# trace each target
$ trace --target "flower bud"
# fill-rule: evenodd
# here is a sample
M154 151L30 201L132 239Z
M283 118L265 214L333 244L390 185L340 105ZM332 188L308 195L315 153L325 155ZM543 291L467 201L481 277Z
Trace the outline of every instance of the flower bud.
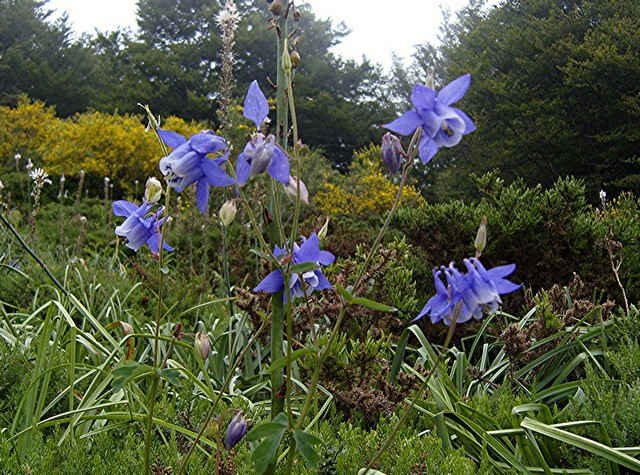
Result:
M242 412L238 412L233 418L229 424L226 431L224 440L224 444L225 448L229 450L235 446L244 436L247 432L247 421L243 416Z
M201 332L197 332L195 336L194 344L196 351L203 361L207 359L210 353L211 349L211 345L209 337L207 333Z
M282 8L283 8L281 0L272 0L270 3L269 10L270 10L272 14L277 16L281 14L282 12Z
M301 56L297 50L293 50L290 54L290 59L293 67L296 68L299 66L301 60Z
M227 200L221 207L219 211L219 217L224 226L227 227L232 223L235 217L237 212L237 208L234 200Z
M389 172L395 174L400 170L402 159L405 154L399 138L388 132L382 137L381 154L383 163Z
M302 180L298 180L296 177L290 176L288 184L284 188L285 193L295 199L298 197L298 182L299 184L299 194L300 200L306 204L309 204L309 196L308 191L306 186Z
M162 186L159 180L154 177L151 177L146 180L144 199L146 203L157 203L160 199L163 191Z
M487 242L487 220L486 216L483 216L480 223L474 243L475 248L478 256L483 252L486 246Z

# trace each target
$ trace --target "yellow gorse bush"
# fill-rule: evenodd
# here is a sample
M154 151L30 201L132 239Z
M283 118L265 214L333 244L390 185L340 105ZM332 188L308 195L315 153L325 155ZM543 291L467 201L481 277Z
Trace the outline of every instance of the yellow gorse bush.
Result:
M323 212L330 215L347 214L361 216L372 214L380 215L391 207L396 195L397 187L383 172L381 163L379 146L371 146L356 153L353 162L350 173L344 176L332 176L321 191L315 196L314 202ZM420 206L424 204L424 200L418 191L412 186L404 186L402 201L404 205L415 206Z
M153 132L146 130L142 115L123 115L98 112L87 112L65 119L57 118L53 109L40 102L30 102L24 98L15 108L0 107L0 152L3 162L3 168L11 164L15 152L39 162L50 174L62 174L73 177L83 170L88 174L102 177L107 176L125 189L132 189L135 180L144 181L148 175L159 175L158 162L162 154L157 138ZM162 127L182 134L188 137L206 127L202 124L188 123L178 117L169 117L163 120Z
M44 141L45 130L57 120L54 109L41 102L31 102L24 95L19 101L17 107L13 108L5 106L0 106L0 163L3 169L13 167L13 156L18 153L25 157L34 158L39 155L39 151Z

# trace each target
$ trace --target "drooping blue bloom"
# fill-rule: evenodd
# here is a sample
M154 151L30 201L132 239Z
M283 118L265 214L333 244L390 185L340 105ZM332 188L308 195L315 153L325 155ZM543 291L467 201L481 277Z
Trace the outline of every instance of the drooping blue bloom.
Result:
M453 147L461 141L463 135L469 134L476 129L475 125L468 115L461 110L451 106L463 97L470 84L471 76L466 74L449 83L438 92L424 85L415 85L412 91L411 98L413 108L390 123L383 125L388 129L401 135L411 135L417 128L422 127L423 133L419 146L419 155L423 163L428 163L442 146L447 147Z
M333 288L319 267L332 264L336 258L331 252L320 250L320 240L314 232L308 239L303 237L300 247L295 242L291 257L294 264L312 263L316 264L318 268L299 274L292 274L287 286L289 291L290 298L309 296L312 292ZM257 292L277 293L285 289L285 278L281 271L277 269L268 274L253 290ZM272 255L279 259L287 256L287 251L276 246Z
M235 181L225 173L221 166L228 158L228 147L225 140L209 131L200 132L187 139L178 133L166 130L159 129L158 133L165 144L173 149L171 153L160 160L160 171L167 177L169 186L180 192L193 183L197 183L196 194L196 203L202 213L206 212L208 206L210 186L220 187L232 185ZM206 155L221 152L226 152L213 160Z
M123 216L127 219L120 225L115 228L115 234L119 236L127 238L127 247L135 251L146 244L154 254L158 254L161 236L161 227L164 222L164 218L160 219L162 209L154 213L150 213L153 204L145 203L139 206L126 200L115 201L112 205L113 213L117 216ZM168 251L172 251L174 249L164 241L163 248Z
M225 448L228 450L234 447L244 436L247 432L247 420L243 417L242 412L238 412L233 418L228 426L225 434L224 443Z
M285 185L289 184L289 176L290 166L288 157L285 153L276 143L275 137L271 134L266 136L259 131L268 115L269 109L267 100L256 81L253 81L248 90L244 103L244 116L255 123L259 132L254 133L242 152L238 157L236 168L237 181L239 185L244 185L250 177L266 171L271 177Z
M463 323L473 318L477 320L481 319L484 314L496 312L502 302L501 296L519 289L521 286L510 281L505 278L516 270L514 264L500 266L487 270L476 257L463 260L468 273L461 273L452 262L448 267L435 268L433 272L436 294L432 296L414 321L429 315L433 324L443 321L446 325L451 325L454 318L457 323Z

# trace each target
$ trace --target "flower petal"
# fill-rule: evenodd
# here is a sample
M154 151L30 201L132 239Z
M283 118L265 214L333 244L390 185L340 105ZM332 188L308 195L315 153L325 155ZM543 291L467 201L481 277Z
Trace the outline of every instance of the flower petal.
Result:
M275 146L273 152L270 165L269 164L268 171L269 175L278 181L279 181L285 185L289 184L289 179L290 167L289 160L285 153L277 146Z
M438 104L449 105L456 102L462 98L470 85L471 79L471 74L466 74L461 76L448 84L439 91L437 95Z
M422 110L429 110L434 108L435 102L436 94L434 90L424 85L416 84L412 90L411 97L411 101L414 106L419 113Z
M438 146L435 141L427 137L423 137L420 142L419 147L419 155L422 162L424 164L428 163L434 157L438 150Z
M113 202L112 207L113 212L115 216L125 216L127 217L133 213L138 209L138 206L128 201L124 200L121 200Z
M158 129L157 132L163 142L170 148L174 149L188 140L180 134L176 132L162 129Z
M469 116L463 111L457 108L452 108L458 115L463 121L465 125L464 135L465 133L465 135L472 132L476 130L476 128L475 124Z
M220 187L232 185L234 182L233 178L227 175L223 169L219 166L214 161L204 157L201 164L201 168L209 184L213 186Z
M311 262L319 262L320 258L320 241L318 237L315 233L312 233L302 244L294 253L295 261L296 263Z
M209 197L209 184L206 178L202 178L197 182L196 195L196 200L197 206L201 213L206 213L208 207Z
M390 123L382 125L385 128L401 135L409 135L422 125L422 119L415 110L411 110L406 112L401 116L396 119Z
M236 178L238 185L242 186L246 183L250 175L251 167L248 161L245 153L241 153L237 158L236 167Z
M250 85L244 101L244 110L243 112L244 116L255 123L257 128L259 129L269 113L269 106L267 100L255 79Z
M192 149L201 154L207 154L216 152L225 149L227 146L226 141L222 138L210 132L201 132L194 135L188 140Z
M256 292L260 292L275 293L281 291L284 287L284 280L282 274L279 270L274 270L263 279L253 290Z

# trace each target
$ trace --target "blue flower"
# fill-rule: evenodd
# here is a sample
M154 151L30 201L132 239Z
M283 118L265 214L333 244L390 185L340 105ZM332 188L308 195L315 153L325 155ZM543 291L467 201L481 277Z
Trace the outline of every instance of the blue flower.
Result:
M427 303L414 321L429 315L433 324L443 321L447 325L451 325L455 316L456 323L463 323L473 318L477 320L481 319L484 314L496 312L502 302L501 296L519 289L521 286L510 281L505 278L516 270L514 264L500 266L487 270L476 257L463 260L468 273L462 274L452 262L449 266L433 270L434 282L436 293Z
M315 263L319 268L299 274L291 275L288 285L289 293L291 298L309 296L312 292L333 288L319 267L332 264L336 258L331 252L320 250L320 240L314 232L308 239L303 237L301 246L294 243L293 252L291 257L294 264ZM275 293L285 290L285 278L280 270L274 270L263 279L253 291L260 292ZM287 257L287 251L276 246L272 255L279 259Z
M285 153L276 143L275 137L271 134L267 136L258 131L268 115L269 109L268 103L257 82L253 81L250 86L245 99L243 112L245 117L253 121L256 125L258 132L254 133L242 152L238 157L236 168L237 181L239 185L244 185L249 178L266 171L271 177L285 185L289 184L289 176L290 166L288 157Z
M158 254L161 236L161 227L165 219L160 219L162 209L154 213L149 213L153 206L147 202L139 206L125 200L121 200L113 203L112 207L113 213L117 216L123 216L127 218L123 223L115 228L115 234L119 236L127 238L127 242L126 246L135 251L146 244L154 254ZM164 241L163 248L168 251L172 251L174 249Z
M233 418L227 428L224 439L224 447L228 450L234 447L244 436L247 432L247 422L240 411Z
M449 83L438 92L424 85L415 85L412 91L411 98L413 108L383 127L402 135L411 135L417 128L422 127L423 133L419 146L419 155L423 163L428 163L438 151L439 147L453 147L461 141L463 135L473 132L476 128L472 120L461 110L450 105L463 98L470 84L471 76L466 74Z
M160 160L160 171L167 177L169 186L180 192L193 183L197 183L196 196L197 205L202 213L206 212L209 199L209 186L222 187L232 185L235 181L225 173L221 166L228 158L228 148L225 140L209 131L205 131L194 135L187 140L181 135L175 132L159 129L158 133L165 144L173 149L171 153ZM222 156L212 160L206 155L226 151Z

